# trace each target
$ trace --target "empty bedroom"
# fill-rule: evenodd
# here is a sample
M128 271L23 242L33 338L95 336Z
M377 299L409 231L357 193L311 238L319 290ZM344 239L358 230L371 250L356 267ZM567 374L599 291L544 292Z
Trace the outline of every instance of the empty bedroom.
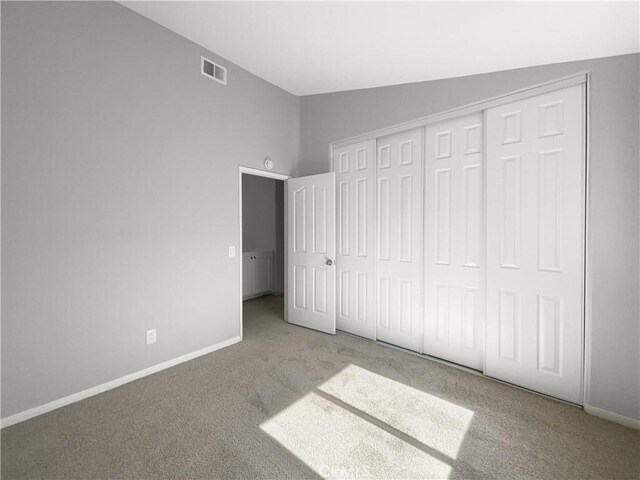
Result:
M3 479L488 479L640 479L640 2L346 1L0 1L1 214L0 473Z

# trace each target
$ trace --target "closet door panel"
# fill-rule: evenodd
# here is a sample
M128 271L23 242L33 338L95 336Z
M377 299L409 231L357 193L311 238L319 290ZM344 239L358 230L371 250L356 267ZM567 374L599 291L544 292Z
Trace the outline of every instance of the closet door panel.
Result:
M375 181L375 140L371 140L333 150L333 159L337 182L337 227L338 247L336 260L338 289L337 302L337 329L370 339L374 339L375 315L374 299L375 289L374 266L375 205L374 201Z
M421 299L422 279L422 190L423 128L408 131L377 139L376 186L376 261L377 277L375 286L377 326L377 339L392 344L420 352L422 341L422 303Z
M424 353L476 369L482 370L484 353L484 292L482 279L484 271L484 246L482 238L484 230L483 203L483 117L480 112L466 116L428 125L426 141L425 212L425 318Z
M575 403L582 403L583 288L584 228L584 173L585 165L584 142L584 85L578 85L487 110L487 300L486 373L491 376Z

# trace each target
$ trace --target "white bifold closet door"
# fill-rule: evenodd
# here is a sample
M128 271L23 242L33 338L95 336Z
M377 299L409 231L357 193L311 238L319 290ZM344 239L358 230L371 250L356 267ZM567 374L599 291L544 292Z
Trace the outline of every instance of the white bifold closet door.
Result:
M424 353L479 370L483 369L484 349L484 321L485 297L483 285L485 271L483 237L484 232L483 203L483 113L476 113L428 125L426 141L425 232L425 318Z
M374 195L375 185L375 139L334 149L333 160L337 184L337 259L336 263L338 291L337 298L337 329L374 340L375 314L374 292L375 288L374 270L375 266L374 236L375 210Z
M584 134L584 85L578 85L487 110L487 265L486 374L528 388L575 403L582 403L583 290L585 167Z
M376 296L377 340L420 352L422 341L422 216L423 192L422 171L424 130L419 128L383 137L377 139L376 177L376 233L375 237L376 273Z

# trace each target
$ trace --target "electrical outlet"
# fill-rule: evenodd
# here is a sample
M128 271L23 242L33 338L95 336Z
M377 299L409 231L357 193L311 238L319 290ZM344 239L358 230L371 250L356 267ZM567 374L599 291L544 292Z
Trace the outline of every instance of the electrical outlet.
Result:
M236 256L236 250L235 246L229 246L228 251L228 256L231 258Z
M151 330L146 331L146 344L149 345L157 342L157 330L153 329Z

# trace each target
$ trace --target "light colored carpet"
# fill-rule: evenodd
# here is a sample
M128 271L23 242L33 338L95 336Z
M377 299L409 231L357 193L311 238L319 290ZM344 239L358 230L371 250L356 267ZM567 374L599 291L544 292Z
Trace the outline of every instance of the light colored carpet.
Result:
M245 341L230 347L6 429L2 431L2 478L112 478L359 478L537 478L552 479L615 478L636 479L640 476L640 433L588 415L578 409L409 354L342 334L332 336L286 324L282 319L282 297L265 297L245 303Z

